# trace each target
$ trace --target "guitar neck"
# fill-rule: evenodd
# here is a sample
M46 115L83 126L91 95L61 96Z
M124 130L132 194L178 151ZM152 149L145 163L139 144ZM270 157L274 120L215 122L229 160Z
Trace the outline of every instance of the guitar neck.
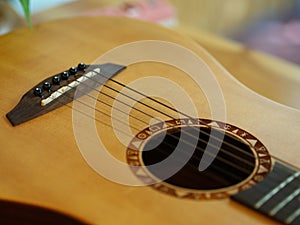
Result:
M299 207L300 183L299 176L300 178L300 172L292 169L280 163L276 162L273 171L262 182L250 189L244 191L233 196L232 195L232 199L243 204L276 220L285 224L290 224L295 225L300 224L300 211Z

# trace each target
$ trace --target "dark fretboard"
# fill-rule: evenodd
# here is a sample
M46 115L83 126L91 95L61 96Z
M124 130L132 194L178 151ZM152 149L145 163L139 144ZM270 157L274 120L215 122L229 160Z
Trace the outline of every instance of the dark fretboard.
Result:
M253 187L249 189L232 196L232 199L249 207L282 223L287 224L296 225L300 225L300 172L292 169L279 163L275 163L274 167L271 173L261 182Z

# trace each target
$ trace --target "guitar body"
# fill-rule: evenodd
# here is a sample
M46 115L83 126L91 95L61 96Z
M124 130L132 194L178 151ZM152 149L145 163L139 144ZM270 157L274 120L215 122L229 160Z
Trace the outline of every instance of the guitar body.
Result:
M135 187L118 184L102 177L89 166L79 150L73 131L72 108L65 106L15 127L13 127L5 116L18 102L23 94L47 77L82 61L90 64L106 52L120 45L140 40L160 40L176 43L193 51L205 62L217 79L222 91L226 105L226 123L236 126L252 134L266 146L270 155L296 166L300 165L299 139L300 135L300 111L278 104L258 95L240 83L232 76L206 52L191 40L172 31L153 25L128 19L114 18L76 18L78 19L56 21L36 26L31 30L21 29L0 38L1 52L0 56L1 62L0 90L1 106L0 140L1 146L0 155L0 198L2 199L37 205L63 212L91 224L225 224L262 224L276 225L276 222L233 201L229 198L204 200L183 199L160 192L151 187ZM114 78L121 82L127 84L139 78L155 75L163 77L179 84L192 98L201 118L211 119L211 113L208 102L203 92L182 70L153 62L130 65ZM97 129L106 147L114 157L126 163L127 146L122 145L115 136L112 129L100 124ZM166 87L164 92L172 94L176 90ZM145 124L137 124L140 130L145 128ZM110 122L110 118L100 118ZM103 96L104 101L110 101Z

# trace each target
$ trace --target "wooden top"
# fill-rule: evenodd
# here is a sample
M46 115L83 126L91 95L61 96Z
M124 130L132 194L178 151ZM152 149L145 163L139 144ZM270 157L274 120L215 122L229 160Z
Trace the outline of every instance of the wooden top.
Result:
M191 4L186 4L179 0L173 0L171 1L177 9L179 16L180 22L179 26L175 28L179 32L187 35L194 39L219 61L228 71L244 84L256 92L273 100L291 107L300 109L300 74L300 66L293 64L281 59L246 48L244 45L229 40L225 38L206 31L199 27L206 28L209 30L217 30L225 32L227 30L243 26L248 20L251 21L255 16L258 17L266 11L269 7L268 3L258 2L249 4L248 0L241 1L237 7L240 7L241 18L225 10L231 10L224 7L219 7L222 12L222 20L218 17L212 15L216 4L222 5L231 4L231 0L216 3L196 0L191 2ZM90 10L111 4L116 6L125 1L121 0L105 0L100 2L93 0L88 0L83 4L80 0L64 5L33 15L33 20L38 23L48 21L53 19L75 17L82 12ZM289 2L278 0L272 0L272 10L278 12L290 9L293 5L293 1Z
M300 66L264 53L249 49L243 45L215 35L183 24L177 30L182 33L186 34L195 40L211 54L233 75L246 86L258 93L268 98L285 105L295 108L300 109Z
M254 91L275 101L296 108L300 109L300 89L298 88L300 84L300 70L299 65L295 65L283 60L251 50L240 44L228 40L219 36L209 33L186 24L202 24L202 27L215 25L217 28L216 22L221 23L217 17L204 26L203 23L208 21L203 20L203 16L199 18L199 11L193 12L191 17L189 10L196 8L200 8L206 12L206 8L211 9L215 7L209 7L205 4L206 7L201 8L202 1L195 1L193 7L185 5L182 1L173 0L174 5L179 8L179 12L180 20L185 22L175 29L190 36L198 42L204 47L232 74L243 83ZM37 22L42 22L63 17L73 17L85 10L89 10L109 4L115 4L123 2L122 0L109 0L101 1L87 0L83 5L81 1L77 1L33 15L33 20ZM272 2L278 10L284 7L291 8L292 2L288 3L278 0ZM262 2L251 5L254 14L269 6ZM244 17L248 16L250 17L242 20L250 19L252 15L244 13ZM243 8L248 3L245 1L239 6ZM236 21L233 19L228 19L233 23ZM228 13L228 18L232 15ZM224 26L223 30L228 27Z
M61 211L79 218L92 224L200 224L230 224L234 223L245 224L275 225L275 222L239 205L229 200L195 201L173 197L159 192L149 187L129 187L109 181L91 169L80 153L73 131L71 108L64 107L13 128L4 115L15 106L22 95L48 76L64 70L69 66L76 65L79 60L88 63L92 62L102 54L119 45L141 40L158 40L174 42L194 51L216 77L223 91L228 115L226 122L233 124L254 135L266 145L271 154L295 165L299 165L299 143L300 111L283 106L261 97L246 88L238 82L204 50L195 42L175 32L147 23L126 19L104 17L102 18L81 18L49 22L36 26L33 30L21 29L0 38L1 45L0 54L1 61L0 70L3 74L0 78L1 113L0 134L1 151L0 164L0 181L1 198L40 205ZM195 83L181 70L171 68L163 64L154 64L149 63L130 66L118 76L118 80L124 83L129 83L143 76L157 74L178 82L194 100L197 108L201 113L201 117L208 118L211 114L204 94ZM104 135L103 142L114 156L124 160L127 147L118 141L112 129L99 125L99 134ZM161 90L176 96L178 89L162 87ZM89 144L95 140L88 131L83 134ZM123 52L122 59L126 61L129 52ZM206 73L198 73L204 82ZM94 159L97 165L107 163ZM140 51L133 54L138 57L144 53ZM236 131L241 137L244 132ZM186 60L180 57L179 63ZM126 172L118 170L119 175ZM80 124L83 128L87 124ZM177 190L180 197L181 190ZM148 83L142 86L147 88ZM177 51L171 55L177 55Z

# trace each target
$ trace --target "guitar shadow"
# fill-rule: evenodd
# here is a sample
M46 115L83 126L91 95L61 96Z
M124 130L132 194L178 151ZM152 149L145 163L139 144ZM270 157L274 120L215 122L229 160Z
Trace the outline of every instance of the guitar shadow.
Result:
M59 212L41 207L36 206L22 203L4 200L0 200L0 224L13 225L42 225L40 224L47 225L59 224L70 225L87 225L87 223L82 222L68 215L63 214Z

